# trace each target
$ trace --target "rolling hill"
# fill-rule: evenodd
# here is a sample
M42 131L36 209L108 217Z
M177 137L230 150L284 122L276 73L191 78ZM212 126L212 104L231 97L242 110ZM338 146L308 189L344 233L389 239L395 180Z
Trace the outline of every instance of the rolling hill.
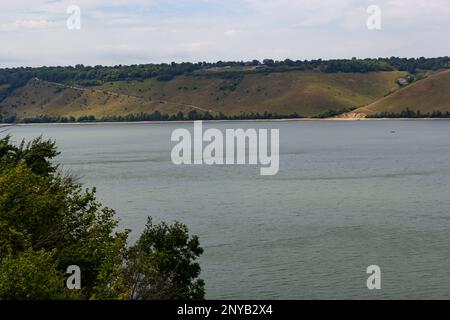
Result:
M384 113L399 113L408 108L414 111L420 110L421 114L432 113L433 111L450 112L450 70L445 70L429 76L422 80L418 81L391 94L364 107L359 108L354 111L355 114L359 114L372 115Z
M153 79L105 82L100 86L86 87L50 82L34 78L28 81L25 85L14 90L0 104L0 111L3 116L15 116L19 118L29 118L43 115L74 117L93 115L97 117L129 114L134 113L151 113L157 111L168 114L175 114L179 111L186 112L193 110L231 115L268 112L285 115L295 113L308 117L319 115L329 110L338 110L368 106L373 106L374 102L399 89L396 80L406 75L404 71L388 71L361 73L326 73L312 70L304 71L295 71L260 73L237 73L234 77L227 74L193 74L177 76L169 81L160 81Z

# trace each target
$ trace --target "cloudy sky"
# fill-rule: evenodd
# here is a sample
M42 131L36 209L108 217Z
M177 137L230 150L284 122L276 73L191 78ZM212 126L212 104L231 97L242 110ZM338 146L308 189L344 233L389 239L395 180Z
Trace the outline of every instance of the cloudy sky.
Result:
M0 67L18 66L71 65L82 63L86 65L103 65L192 61L244 60L269 58L280 59L344 58L389 56L426 57L450 55L450 0L216 0L0 0ZM367 10L372 4L381 8L381 30L369 30L366 23L370 15ZM75 5L81 9L81 29L69 30L66 23L71 15L67 13L67 7Z

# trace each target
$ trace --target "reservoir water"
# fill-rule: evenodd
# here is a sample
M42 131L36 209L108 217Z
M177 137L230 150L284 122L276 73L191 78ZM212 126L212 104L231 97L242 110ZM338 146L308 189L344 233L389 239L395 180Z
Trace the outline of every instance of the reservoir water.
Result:
M192 128L192 123L136 124L45 125L15 126L8 129L15 141L40 136L55 139L62 154L58 159L63 169L78 177L87 186L97 186L99 199L106 205L115 209L123 227L132 229L131 241L135 240L144 227L148 215L156 221L179 221L187 224L191 233L198 235L205 252L201 259L202 277L206 282L207 297L213 299L309 299L450 298L450 121L381 121L220 122L204 123L204 128L280 128L280 170L277 176L260 176L258 166L175 166L171 161L171 132L177 128ZM382 272L382 290L368 291L366 268L371 265L379 265Z

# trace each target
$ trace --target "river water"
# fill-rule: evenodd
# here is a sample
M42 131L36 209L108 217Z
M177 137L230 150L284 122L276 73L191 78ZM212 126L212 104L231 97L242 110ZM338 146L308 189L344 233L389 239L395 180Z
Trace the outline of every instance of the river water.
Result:
M201 259L202 277L206 282L208 299L315 299L450 298L450 121L373 121L220 122L204 123L204 128L275 128L280 130L280 170L277 176L260 176L258 166L175 166L171 161L171 132L178 128L192 129L192 123L138 124L39 125L9 127L8 131L17 141L42 135L56 140L62 154L58 159L63 169L79 177L86 186L97 186L99 198L104 204L117 210L122 226L132 229L131 241L135 240L144 227L148 215L156 221L179 221L187 224L191 232L199 236L205 252ZM381 268L382 290L368 291L366 268L376 264Z

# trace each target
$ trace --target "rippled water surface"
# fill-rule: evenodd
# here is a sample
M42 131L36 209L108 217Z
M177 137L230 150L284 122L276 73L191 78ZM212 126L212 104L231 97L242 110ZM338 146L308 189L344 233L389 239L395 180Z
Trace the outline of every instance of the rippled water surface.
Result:
M280 128L280 173L273 177L261 177L256 166L174 166L170 159L171 144L170 137L173 130L180 127L192 128L192 124L125 124L17 126L9 129L15 140L43 135L55 139L62 152L58 160L88 186L97 186L100 200L117 211L122 227L133 228L132 241L142 230L149 214L157 221L179 221L187 224L192 232L199 235L205 252L201 260L202 276L206 281L208 298L279 298L296 299L319 298L450 298L450 121L367 121L353 122L305 121L301 122L237 122L204 124L204 128ZM376 264L382 268L382 290L374 292L366 289L366 267Z

